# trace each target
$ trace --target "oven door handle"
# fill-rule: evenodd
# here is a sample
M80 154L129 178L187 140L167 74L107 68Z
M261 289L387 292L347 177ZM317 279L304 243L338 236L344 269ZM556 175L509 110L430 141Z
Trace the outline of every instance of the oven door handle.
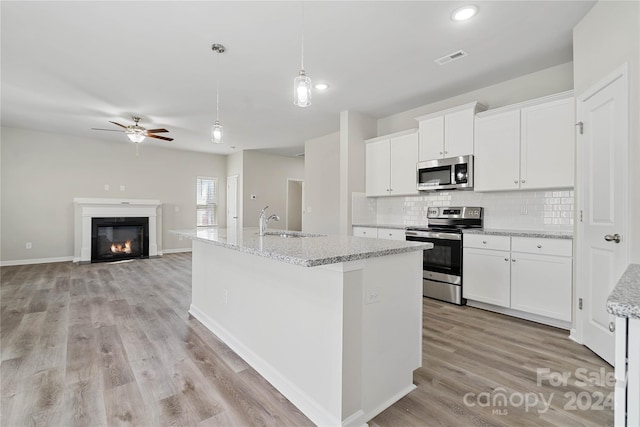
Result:
M452 240L461 240L462 235L458 233L434 232L426 232L406 231L404 235L409 237L426 238L437 239Z

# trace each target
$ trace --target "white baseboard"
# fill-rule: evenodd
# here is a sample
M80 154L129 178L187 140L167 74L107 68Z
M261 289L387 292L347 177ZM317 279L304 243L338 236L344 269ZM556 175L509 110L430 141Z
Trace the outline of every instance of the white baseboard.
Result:
M46 258L32 259L14 260L4 261L0 261L0 266L7 266L28 265L37 264L54 263L63 262L74 261L74 256L68 256L66 257L60 257Z
M163 249L162 251L158 251L158 255L160 255L172 253L176 253L191 252L192 250L192 248L190 247L188 248L168 249Z
M467 305L473 307L495 312L543 324L570 331L572 327L571 322L564 321L521 311L513 309L496 306L492 304L485 303L473 300L467 300Z

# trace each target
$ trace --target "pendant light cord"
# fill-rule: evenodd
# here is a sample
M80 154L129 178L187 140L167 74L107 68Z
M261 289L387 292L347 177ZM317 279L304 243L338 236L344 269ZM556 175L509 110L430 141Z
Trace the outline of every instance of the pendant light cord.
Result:
M217 53L216 66L216 121L219 121L219 56L220 52L218 49Z
M301 41L301 69L304 70L304 20L305 16L304 5L304 1L302 1L302 20L301 24L302 28Z

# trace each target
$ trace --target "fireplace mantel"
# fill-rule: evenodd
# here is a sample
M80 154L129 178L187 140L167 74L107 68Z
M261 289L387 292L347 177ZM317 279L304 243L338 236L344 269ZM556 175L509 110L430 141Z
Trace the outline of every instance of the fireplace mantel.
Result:
M159 200L143 199L93 198L74 198L75 214L76 218L75 233L76 233L74 262L91 262L91 220L95 217L149 217L149 257L158 255L158 223L157 218L160 214L161 203Z

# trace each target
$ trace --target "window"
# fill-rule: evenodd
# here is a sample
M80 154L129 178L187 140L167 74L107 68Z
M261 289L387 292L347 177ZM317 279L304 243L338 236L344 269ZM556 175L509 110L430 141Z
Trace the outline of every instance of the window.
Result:
M213 178L197 177L196 214L196 227L208 227L217 225L217 206L216 202L217 198L217 179Z

